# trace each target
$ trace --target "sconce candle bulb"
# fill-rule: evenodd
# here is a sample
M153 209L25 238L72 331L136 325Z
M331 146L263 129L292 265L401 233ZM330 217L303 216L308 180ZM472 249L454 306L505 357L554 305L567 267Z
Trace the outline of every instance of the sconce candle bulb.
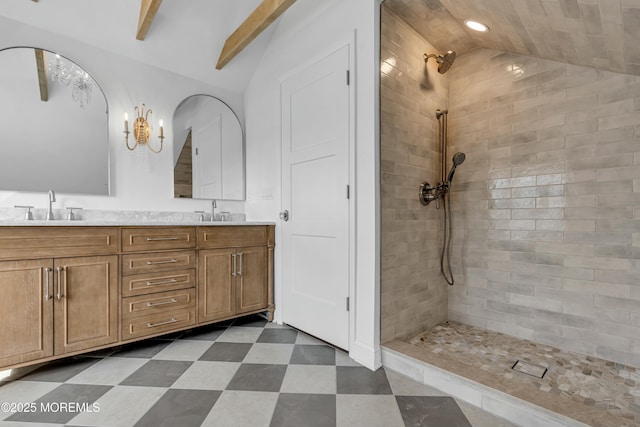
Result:
M135 143L132 148L129 144L128 139L130 133L128 129L128 116L125 112L125 138L127 147L129 150L133 150L139 145L146 145L153 153L158 153L162 150L164 137L163 133L162 120L160 123L160 133L158 137L160 140L160 146L157 150L152 147L149 140L150 139L151 129L149 122L149 115L152 114L152 110L150 109L145 112L145 104L143 103L140 109L137 105L134 109L136 112L136 117L134 121L133 128Z

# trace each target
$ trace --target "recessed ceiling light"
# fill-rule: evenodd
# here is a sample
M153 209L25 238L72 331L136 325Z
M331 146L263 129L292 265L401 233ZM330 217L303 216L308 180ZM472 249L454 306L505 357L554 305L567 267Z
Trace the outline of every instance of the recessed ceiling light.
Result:
M466 26L475 31L482 32L488 32L490 28L486 25L476 21L472 20L465 20L464 22Z

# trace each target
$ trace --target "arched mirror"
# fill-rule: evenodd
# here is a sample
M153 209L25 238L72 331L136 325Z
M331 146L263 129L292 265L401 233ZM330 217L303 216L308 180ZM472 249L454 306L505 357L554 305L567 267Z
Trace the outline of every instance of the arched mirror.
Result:
M108 108L106 99L101 89L87 72L72 61L53 52L35 48L17 47L0 50L0 126L2 142L0 146L0 190L13 191L48 191L100 195L109 195L109 188Z
M237 200L245 200L244 145L243 131L237 116L231 108L218 98L208 95L194 95L183 100L177 108L173 116L174 146L174 197L186 198Z

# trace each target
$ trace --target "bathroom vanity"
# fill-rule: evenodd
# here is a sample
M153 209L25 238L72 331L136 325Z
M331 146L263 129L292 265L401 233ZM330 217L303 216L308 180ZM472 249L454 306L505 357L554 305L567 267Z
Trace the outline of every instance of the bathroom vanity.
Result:
M113 346L254 313L266 312L270 321L273 315L273 269L274 225L250 223L239 225L218 224L188 226L179 225L111 226L63 225L59 223L51 226L0 226L0 313L3 319L0 331L0 369L23 366Z

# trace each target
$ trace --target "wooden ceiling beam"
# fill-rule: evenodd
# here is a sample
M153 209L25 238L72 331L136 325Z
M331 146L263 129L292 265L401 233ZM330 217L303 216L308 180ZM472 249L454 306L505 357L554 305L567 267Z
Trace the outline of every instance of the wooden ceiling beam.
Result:
M48 101L48 85L46 73L46 69L45 52L41 49L34 49L35 54L40 94L41 101L46 102Z
M216 69L220 70L239 53L252 41L295 2L295 0L264 0L251 14L226 40L216 65Z
M141 4L140 13L137 32L136 37L137 40L144 40L145 37L151 25L162 2L162 0L142 0Z

